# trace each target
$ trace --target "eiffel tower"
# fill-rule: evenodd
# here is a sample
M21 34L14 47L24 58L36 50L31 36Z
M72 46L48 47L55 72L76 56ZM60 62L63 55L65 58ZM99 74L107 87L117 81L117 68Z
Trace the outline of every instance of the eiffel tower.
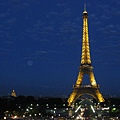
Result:
M79 71L76 83L77 84L73 85L73 90L71 95L69 96L68 101L68 105L70 106L81 96L85 94L91 95L93 97L99 102L104 102L104 99L102 95L99 90L99 86L96 82L93 71L93 68L91 64L90 49L89 43L88 30L88 14L85 7L84 6L84 11L82 15L83 19L83 29L82 44L82 51L81 60L81 64L79 68ZM90 85L82 85L83 78L84 74L88 74L89 76L90 81Z

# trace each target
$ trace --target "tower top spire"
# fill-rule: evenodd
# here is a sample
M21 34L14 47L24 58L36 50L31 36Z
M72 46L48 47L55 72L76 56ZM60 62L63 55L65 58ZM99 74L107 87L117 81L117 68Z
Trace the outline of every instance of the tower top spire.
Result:
M87 18L88 14L86 10L86 4L84 2L84 9L83 16L86 16Z
M84 3L84 11L86 11L86 3Z

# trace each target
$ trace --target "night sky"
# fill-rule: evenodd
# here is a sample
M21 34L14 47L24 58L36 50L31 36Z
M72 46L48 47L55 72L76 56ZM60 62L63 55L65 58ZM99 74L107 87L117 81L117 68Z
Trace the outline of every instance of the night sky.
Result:
M17 95L52 96L61 96L70 95L72 91L72 87L76 81L79 69L81 56L82 25L82 13L84 9L84 3L86 3L88 15L89 15L88 21L89 27L89 36L91 53L92 65L94 68L94 72L97 82L100 86L100 90L103 95L120 95L120 0L54 0L0 0L0 95L6 95L10 94L13 89L16 91ZM83 84L89 84L89 77L87 75L83 80Z

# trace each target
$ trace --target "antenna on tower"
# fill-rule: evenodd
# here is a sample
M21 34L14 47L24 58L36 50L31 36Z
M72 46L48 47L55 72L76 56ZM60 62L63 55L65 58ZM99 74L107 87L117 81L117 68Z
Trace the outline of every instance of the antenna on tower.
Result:
M86 11L86 3L84 3L84 11Z

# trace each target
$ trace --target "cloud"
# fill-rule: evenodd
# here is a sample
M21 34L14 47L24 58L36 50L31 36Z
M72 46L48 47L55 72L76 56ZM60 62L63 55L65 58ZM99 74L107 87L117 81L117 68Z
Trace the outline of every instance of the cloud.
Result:
M110 7L109 4L97 4L97 8L100 10L105 11Z
M95 19L96 17L96 15L94 14L90 14L90 18L91 18Z
M71 13L71 9L69 8L67 8L60 14L65 17L70 17Z
M9 24L15 24L16 20L16 18L13 18L9 19L6 21L8 25Z
M9 54L11 50L9 49L4 48L0 48L0 55L5 55Z
M102 24L100 21L95 22L91 23L95 26L98 26Z
M41 31L45 31L52 32L54 30L53 26L44 26L41 30Z
M107 26L97 28L97 31L100 31L104 33L104 37L107 37L107 39L114 38L112 37L117 38L119 37L119 33L120 29L119 30L119 25L109 24L110 25L105 25Z
M5 18L6 16L6 14L5 13L1 13L0 16L0 18Z
M50 14L45 17L57 16L60 16L60 13L53 11L49 13Z
M67 3L57 3L58 8L59 7L63 7L67 5Z
M114 29L116 27L112 24L108 25L107 24L106 29Z
M44 51L40 51L36 50L36 55L43 54L47 54L49 52Z
M119 57L120 51L118 50L120 47L120 42L118 43L115 42L115 40L111 40L111 41L108 42L107 40L104 44L103 46L102 44L101 48L100 46L98 50L97 48L97 51L95 51L97 55L97 57L96 62L100 62L106 65L112 65L110 66L115 65L120 65L120 63L118 62L120 59L120 55ZM98 60L100 61L97 61Z
M116 16L120 16L120 11L118 10L119 11L115 11L114 14Z
M104 14L101 16L102 17L100 18L105 20L106 19L110 19L110 17Z
M56 54L63 53L61 51L49 50L50 53Z
M79 33L78 32L76 28L77 26L76 27L74 23L73 25L70 21L65 21L67 22L64 22L60 28L59 27L60 32L64 34L65 33L70 34L68 33L73 34Z

